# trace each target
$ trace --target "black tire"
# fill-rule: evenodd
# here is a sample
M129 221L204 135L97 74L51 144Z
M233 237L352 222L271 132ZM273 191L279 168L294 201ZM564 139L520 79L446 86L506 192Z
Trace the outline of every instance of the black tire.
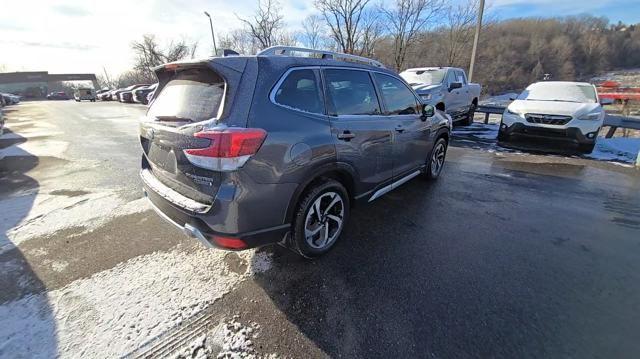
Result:
M328 252L335 244L339 239L348 221L350 205L348 193L342 184L332 179L327 178L323 178L305 193L299 203L294 216L291 243L292 248L301 255L307 258L314 258L322 255ZM328 206L335 200L334 194L340 196L340 203L336 203L331 207ZM329 208L322 208L317 212L314 204L319 201L319 206L325 205ZM329 211L322 215L322 219L315 218L318 212L324 212L325 209ZM334 219L328 217L339 217L340 212L342 221L340 224ZM307 237L307 231L313 232L313 230L320 231ZM324 246L323 244L322 237L324 237ZM309 229L315 227L312 231ZM317 244L317 247L311 244Z
M509 138L510 137L503 132L499 130L497 138L498 142L507 142Z
M473 124L474 115L475 115L476 106L473 102L470 107L468 112L462 120L460 121L461 125L465 126L469 126Z
M426 168L423 177L428 180L437 180L443 169L445 162L446 156L446 152L448 147L448 143L444 137L440 137L435 143L429 155ZM441 159L437 159L437 157Z
M594 150L595 144L595 143L591 144L583 144L579 145L579 151L586 154L590 154Z

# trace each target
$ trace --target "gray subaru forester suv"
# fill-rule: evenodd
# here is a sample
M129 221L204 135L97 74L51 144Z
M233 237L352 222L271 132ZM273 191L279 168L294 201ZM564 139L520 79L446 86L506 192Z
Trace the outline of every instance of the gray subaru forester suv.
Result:
M274 243L287 245L306 257L316 257L328 251L337 241L347 222L350 210L356 202L370 202L419 175L436 180L443 166L451 129L450 118L422 103L413 90L395 73L373 60L344 54L290 47L272 47L254 56L215 57L203 61L170 63L155 69L159 84L145 119L140 123L140 139L143 151L141 175L145 193L158 214L206 246L238 250Z

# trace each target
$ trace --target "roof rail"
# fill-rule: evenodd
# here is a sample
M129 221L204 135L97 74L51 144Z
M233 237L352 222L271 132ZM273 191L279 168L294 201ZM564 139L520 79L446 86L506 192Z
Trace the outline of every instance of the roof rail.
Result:
M300 47L284 46L273 46L259 52L256 56L275 56L279 55L286 56L295 56L294 53L303 53L320 55L320 58L325 59L332 59L342 61L361 63L376 67L384 68L385 67L381 62L364 57L353 55L324 50L318 50Z

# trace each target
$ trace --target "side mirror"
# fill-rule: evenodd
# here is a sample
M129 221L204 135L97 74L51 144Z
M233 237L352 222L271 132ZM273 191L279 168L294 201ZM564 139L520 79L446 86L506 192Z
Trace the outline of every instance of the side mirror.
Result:
M462 83L458 82L454 82L449 85L449 91L451 91L455 89L458 89L462 87Z
M435 109L432 105L424 104L422 106L422 114L421 119L422 117L423 121L430 117L433 117L435 114Z

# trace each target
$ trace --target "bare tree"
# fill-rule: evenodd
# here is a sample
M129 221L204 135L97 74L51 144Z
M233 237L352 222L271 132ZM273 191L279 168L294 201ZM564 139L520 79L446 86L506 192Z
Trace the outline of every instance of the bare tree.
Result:
M302 22L303 31L301 36L303 44L308 47L314 49L318 49L322 44L324 36L324 23L322 17L315 15L308 15Z
M258 51L260 46L255 38L245 29L235 29L224 35L220 37L220 48L225 49L230 49L239 53L248 55L250 54L254 54Z
M194 55L197 45L197 41L190 46L184 39L177 41L171 41L163 50L156 39L155 35L149 34L144 34L142 41L135 41L131 43L131 47L134 52L136 59L134 70L135 74L130 74L129 78L135 78L140 77L148 82L156 79L153 73L152 68L163 64L169 62L177 61Z
M405 62L407 52L409 48L413 46L420 32L425 28L429 21L433 19L442 11L444 4L442 0L396 0L395 4L391 8L387 7L381 7L381 11L386 21L387 27L393 39L394 55L394 64L397 71L401 70Z
M238 17L238 19L246 25L252 37L256 39L262 49L272 46L277 42L280 35L280 30L284 27L283 17L280 5L277 0L259 0L258 10L257 10L252 19L249 20Z
M363 31L361 22L366 8L370 0L315 0L315 7L320 11L326 22L331 32L331 36L338 45L339 49L345 53L355 53L363 35Z
M452 64L460 57L462 53L470 44L474 33L473 26L476 21L477 15L477 10L479 5L477 0L471 0L465 4L453 5L447 9L445 19L446 23L445 28L446 37L448 41L447 52L447 61Z
M362 34L356 45L357 47L357 51L360 56L371 57L375 57L375 49L382 37L384 29L380 19L379 13L373 9L366 9L361 18L362 24L361 26L362 30Z

